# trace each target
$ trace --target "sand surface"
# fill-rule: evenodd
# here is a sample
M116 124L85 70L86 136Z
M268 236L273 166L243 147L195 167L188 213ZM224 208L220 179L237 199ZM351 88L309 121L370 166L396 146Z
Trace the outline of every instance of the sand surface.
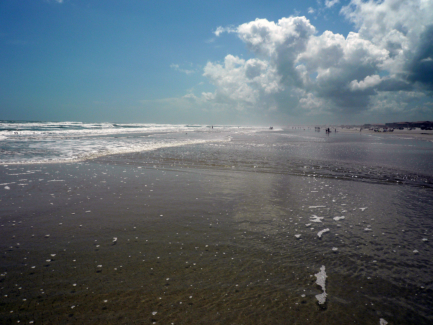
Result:
M310 166L304 174L288 175L266 163L265 157L258 169L235 151L227 151L228 161L203 159L202 149L188 155L195 147L177 149L177 157L170 149L140 154L112 156L82 163L0 166L0 211L1 250L0 271L0 324L350 324L378 324L380 318L400 324L428 324L433 301L430 288L432 247L430 238L432 201L430 190L417 187L393 185L380 181L350 181L349 177L317 176L319 166ZM317 298L324 290L317 285L315 275L326 265L326 303L319 304ZM403 307L412 304L417 308Z
M395 137L411 139L416 139L429 141L433 141L433 131L429 130L422 130L418 128L414 130L407 130L409 129L400 130L396 129L392 132L374 132L374 130L364 129L360 132L360 128L353 129L341 128L337 128L337 132L359 133L377 135L391 137Z

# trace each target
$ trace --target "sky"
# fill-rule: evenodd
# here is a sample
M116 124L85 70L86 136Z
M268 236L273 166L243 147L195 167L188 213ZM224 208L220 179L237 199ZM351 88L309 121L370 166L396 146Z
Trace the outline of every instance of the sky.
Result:
M74 121L93 122L258 125L331 124L354 124L433 120L433 0L306 0L302 1L210 0L0 0L0 120Z

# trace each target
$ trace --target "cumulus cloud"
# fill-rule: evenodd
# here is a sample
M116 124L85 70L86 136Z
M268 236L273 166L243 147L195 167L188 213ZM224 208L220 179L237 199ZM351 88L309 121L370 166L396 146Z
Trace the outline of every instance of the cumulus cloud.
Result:
M328 113L346 113L374 111L389 111L391 106L406 111L424 96L430 96L433 89L433 0L393 0L373 1L353 0L346 6L342 7L340 14L352 23L355 29L346 36L328 30L318 35L316 29L306 17L294 17L282 18L276 22L260 19L245 23L235 27L218 27L214 33L217 37L224 33L235 33L255 57L246 61L234 55L227 55L223 63L215 62L208 62L204 69L204 75L216 88L215 92L202 94L202 100L224 103L238 109L255 108L270 108L284 110L304 110L310 114L315 112ZM327 0L324 5L330 8L337 4L339 0Z
M282 90L282 87L276 69L270 66L269 62L258 59L253 59L245 60L231 55L227 55L223 64L208 62L204 69L204 75L216 86L217 90L214 94L208 93L202 95L207 100L214 100L223 103L229 103L234 104L237 109L242 110L248 107L254 107L265 101L274 94Z
M422 33L420 37L420 41L418 47L417 47L412 59L406 66L408 73L408 80L414 82L418 82L422 84L431 90L433 90L433 24L426 27L426 28Z
M376 75L372 75L374 76L368 76L363 80L358 82L357 80L353 80L350 84L350 89L353 91L362 91L369 88L373 87L377 85L381 82L381 80L380 76Z

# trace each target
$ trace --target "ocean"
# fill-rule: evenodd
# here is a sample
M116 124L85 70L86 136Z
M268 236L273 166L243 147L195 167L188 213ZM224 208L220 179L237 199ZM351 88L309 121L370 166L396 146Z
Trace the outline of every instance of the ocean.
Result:
M5 324L27 323L126 324L137 323L184 324L433 324L433 245L433 142L395 135L354 132L315 132L314 126L259 127L208 125L179 125L0 121L0 248L3 256L0 262L0 323Z

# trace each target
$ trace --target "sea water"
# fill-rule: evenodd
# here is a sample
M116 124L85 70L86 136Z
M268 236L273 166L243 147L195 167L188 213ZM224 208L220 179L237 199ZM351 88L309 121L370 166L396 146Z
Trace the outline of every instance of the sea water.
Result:
M15 121L0 121L0 163L35 163L80 161L106 155L117 154L154 150L159 148L180 146L190 144L213 142L229 141L231 132L255 132L265 129L261 128L227 126L193 125L152 124L83 123L79 122L37 122Z

